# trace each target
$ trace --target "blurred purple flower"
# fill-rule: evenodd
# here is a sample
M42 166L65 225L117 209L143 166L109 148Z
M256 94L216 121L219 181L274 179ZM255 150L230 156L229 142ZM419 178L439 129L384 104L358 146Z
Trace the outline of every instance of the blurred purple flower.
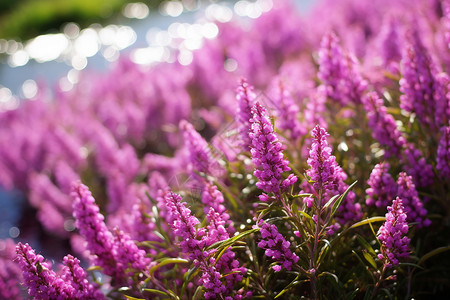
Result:
M440 175L444 178L450 178L450 126L445 127L441 128L441 136L438 148L437 153L436 169L439 171Z
M378 208L382 208L384 209L397 194L397 184L389 173L390 164L386 162L376 164L373 169L367 182L369 188L365 190L368 196L366 200L366 204L371 206L375 206Z
M383 101L376 92L369 92L363 99L364 108L367 112L368 124L372 131L372 135L384 148L386 158L399 156L404 145L405 145L406 141L401 132L396 127L395 120L392 115L388 114L386 108L383 104Z
M236 116L236 120L238 127L239 134L241 141L241 145L244 150L250 150L252 143L249 133L251 129L251 125L250 120L252 117L252 107L254 106L256 97L253 91L253 86L249 85L247 81L243 78L242 78L236 92L236 98L238 102L238 108Z
M412 177L407 175L405 172L400 172L397 182L398 188L398 192L397 194L400 199L402 199L402 203L404 208L404 211L407 215L407 222L418 222L418 228L425 226L429 226L432 222L426 218L427 210L425 209L423 204L419 197L418 193L412 180Z
M421 40L418 30L417 29L409 33L406 47L401 62L401 72L403 77L400 81L400 91L404 94L400 96L401 108L407 111L416 113L417 117L421 124L435 129L435 122L434 118L436 111L436 106L439 101L442 101L435 92L441 90L440 83L437 79L437 71L433 61Z

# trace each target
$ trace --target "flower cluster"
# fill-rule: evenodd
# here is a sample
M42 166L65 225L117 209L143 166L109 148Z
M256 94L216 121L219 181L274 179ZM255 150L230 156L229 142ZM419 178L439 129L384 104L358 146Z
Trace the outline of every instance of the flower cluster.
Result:
M408 231L408 226L406 222L407 216L403 209L402 200L398 197L392 201L392 206L388 206L388 212L386 215L386 221L376 234L382 244L381 253L377 255L379 259L384 261L385 267L390 268L399 264L399 259L407 258L410 254L409 246L410 240L406 235Z
M339 39L335 33L332 32L325 35L322 40L319 52L319 68L318 77L326 88L327 96L333 100L343 105L350 103L360 103L362 95L366 89L367 85L366 81L362 79L361 75L357 69L357 62L355 57L351 54L344 54L339 44Z
M211 224L207 226L208 234L204 228L197 229L196 226L200 223L198 219L190 214L191 212L186 203L181 201L181 196L172 192L168 192L165 197L166 204L171 215L171 220L170 224L176 236L182 239L179 243L181 249L195 265L201 269L203 273L200 282L206 290L204 295L206 299L215 299L222 298L226 295L231 293L234 283L240 281L242 277L241 273L245 272L245 268L239 268L239 262L234 259L234 253L228 250L217 263L214 257L209 257L214 251L204 249L217 241L224 240L230 236L224 227L225 222L221 219L220 215L211 208L208 214L208 220ZM223 270L228 272L239 273L227 278L227 286L221 280L221 274L218 270Z
M401 64L403 77L400 81L400 91L405 94L400 97L402 108L407 111L416 113L420 122L427 126L435 127L434 119L437 102L444 99L436 99L435 91L440 90L438 86L440 83L436 78L436 73L435 66L421 40L417 30L409 33L408 45L405 49L406 53L403 55Z
M57 275L51 268L51 264L45 261L43 255L36 255L35 251L27 244L18 243L16 247L17 254L16 258L23 272L24 281L28 288L29 295L36 299L81 299L85 300L104 299L104 295L99 290L97 285L94 285L88 282L86 273L79 265L79 260L70 255L65 256L63 260L64 265L61 271L62 276Z
M255 103L256 96L253 90L253 88L246 80L242 78L236 92L236 98L238 102L238 108L236 116L236 121L238 125L239 134L241 142L241 146L246 150L249 150L252 144L252 142L248 135L251 129L251 125L250 120L253 114L251 110Z
M176 24L150 37L170 43L164 54L165 62L144 66L134 62L136 53L122 53L118 62L102 75L83 72L70 91L54 90L41 84L33 101L19 100L0 86L0 186L15 192L0 193L0 206L8 205L0 215L0 234L15 236L18 231L17 241L33 243L42 255L58 260L68 253L61 264L51 265L27 245L19 244L16 262L12 262L14 242L0 243L0 299L25 297L25 287L34 298L191 299L291 299L298 297L321 299L350 294L356 298L415 297L450 288L447 282L434 280L448 275L440 266L450 262L445 253L449 228L450 127L450 58L446 38L449 34L449 1L322 0L306 14L300 15L291 0L255 1L235 4L236 18L226 23L229 8L217 3L204 10L207 15L195 24ZM422 265L424 272L407 272L399 262L410 254L419 259L437 255ZM180 37L198 32L205 36L188 65L182 59L193 43ZM378 228L390 200L395 199L378 234L381 248L369 228ZM236 17L246 12L250 17L243 26ZM378 281L373 289L373 276L359 276L369 271ZM426 279L426 284L402 286ZM429 225L434 230L415 230ZM97 283L89 283L92 274ZM420 243L409 244L409 238Z
M391 115L387 113L386 108L383 104L383 101L376 92L369 92L363 99L364 108L367 112L368 122L369 127L372 129L372 135L380 144L385 150L385 155L387 158L399 156L406 141L398 129L394 119Z
M313 186L316 192L330 190L334 190L336 186L336 175L335 173L337 164L333 155L331 155L332 150L328 143L327 138L329 135L324 128L317 126L312 130L313 142L309 152L309 156L307 163L310 168L307 173L313 183Z
M258 169L254 170L254 174L258 179L257 187L267 193L274 193L277 197L285 189L293 184L297 181L297 177L292 174L286 179L283 180L282 173L291 170L288 166L289 162L283 157L283 147L275 134L266 109L261 104L256 103L252 109L253 116L250 120L252 126L249 135L252 142L251 151L252 157L252 161ZM267 202L268 196L264 194L259 198Z
M366 200L366 204L372 206L374 205L378 208L385 208L396 195L397 193L397 187L396 183L392 177L389 172L390 165L386 162L375 165L373 169L367 182L369 188L365 190L368 196Z
M295 264L296 264L299 259L297 255L290 250L290 244L278 231L277 227L273 224L269 224L265 222L259 224L262 239L257 246L265 250L265 255L275 260L278 264L272 267L276 272L281 271L282 267L290 271Z
M425 219L427 214L427 210L425 209L423 204L419 197L418 193L410 175L409 177L405 172L401 172L397 180L398 190L397 194L400 199L402 199L402 203L407 217L407 222L417 222L419 228L423 226L429 226L431 222L427 219Z
M441 137L438 148L437 153L437 163L436 167L442 177L446 178L450 178L450 126L446 126L448 127L443 127L441 130Z
M112 233L106 226L103 215L99 213L99 209L91 193L88 188L79 182L75 182L73 186L72 196L74 200L74 210L73 214L76 221L75 224L81 235L86 240L86 249L90 252L93 263L102 267L105 274L112 276L115 281L120 282L126 281L128 275L126 271L130 267L143 272L148 267L150 260L145 257L145 251L139 249L134 242L133 243L128 235L117 229Z

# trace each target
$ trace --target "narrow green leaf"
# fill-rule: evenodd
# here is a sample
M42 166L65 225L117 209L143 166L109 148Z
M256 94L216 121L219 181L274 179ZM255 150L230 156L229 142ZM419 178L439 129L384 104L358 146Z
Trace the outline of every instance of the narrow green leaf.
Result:
M202 287L203 288L200 284L200 286L198 286L194 294L192 299L194 300L199 298L197 297L201 296L200 295L202 291Z
M150 267L149 274L150 278L156 270L163 266L170 264L176 264L185 263L189 263L189 261L185 259L179 258L164 258L159 260L159 263L151 268Z
M88 268L87 271L93 271L102 270L103 268L99 266L92 266Z
M411 263L406 263L402 262L404 263L399 263L399 266L412 266L410 267L418 268L423 270L425 269L417 264Z
M447 247L441 247L433 250L429 252L423 256L421 258L417 264L420 265L424 263L427 260L436 255L446 251L450 250L450 246L445 246Z
M293 287L299 284L304 282L309 281L309 279L305 280L297 280L300 278L300 274L292 281L279 293L273 298L276 299L283 295L283 294L287 292Z
M147 288L143 288L142 291L158 294L164 296L171 296L167 293L159 290Z
M308 219L308 220L313 221L312 217L310 215L303 211L298 211L299 213Z
M293 195L292 198L295 198L293 199L298 198L309 197L313 195L309 193L304 193L302 194Z
M181 298L183 298L184 293L188 283L190 282L191 278L193 278L195 275L199 270L198 266L195 267L190 269L186 272L185 273L183 277L184 277L184 281L182 287L180 295Z
M323 258L328 252L328 251L331 247L331 245L329 241L325 239L322 240L325 244L322 248L316 263L319 264Z
M359 288L356 288L355 290L348 294L349 295L345 298L348 300L353 300L356 296L357 292L359 292Z
M369 264L375 269L377 269L377 267L376 263L373 258L373 256L369 253L364 251L362 252L364 257Z
M357 182L356 180L354 183L350 185L347 189L335 202L332 207L331 216L331 218L335 214L350 190Z
M238 235L222 241L217 242L208 247L207 250L214 249L214 248L220 250L224 248L227 248L233 244L237 241L241 239L246 236L259 231L261 229L257 228L253 228L253 229L248 230L239 234Z
M324 206L324 208L327 208L330 204L334 202L335 200L339 195L336 195L332 197Z
M357 234L356 236L358 240L362 245L368 252L369 253L373 256L377 255L376 254L372 247L364 238Z
M350 228L355 228L364 225L376 222L383 222L387 219L384 217L379 216L377 217L372 217L356 223L351 226Z
M132 300L146 300L142 298L136 298L131 296L125 295L124 295L127 299Z
M337 276L338 275L333 274L335 273L328 272L324 271L326 272L322 272L318 277L323 277L321 276L327 275L333 277L337 284L338 282L339 284L339 280Z
M361 264L370 276L375 284L376 281L377 283L377 281L372 273L367 267L366 265L361 258L356 252L357 251L352 250L352 252L357 258Z

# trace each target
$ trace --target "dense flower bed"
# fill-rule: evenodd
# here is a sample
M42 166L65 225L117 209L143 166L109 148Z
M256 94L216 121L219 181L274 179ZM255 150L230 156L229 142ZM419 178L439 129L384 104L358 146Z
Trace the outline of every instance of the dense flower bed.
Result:
M70 241L69 254L52 263L26 243L40 242L29 227L21 228L21 242L0 241L0 298L12 299L24 296L24 287L34 299L302 299L363 299L443 296L450 287L449 233L450 203L450 79L450 2L422 0L322 0L309 15L301 17L289 1L276 1L272 10L244 26L237 20L219 25L219 38L207 42L187 67L176 63L145 67L137 65L124 58L105 75L84 73L78 84L69 92L41 90L33 101L24 101L17 110L0 112L0 183L4 188L22 190L46 234L61 242ZM41 240L42 253L57 246Z

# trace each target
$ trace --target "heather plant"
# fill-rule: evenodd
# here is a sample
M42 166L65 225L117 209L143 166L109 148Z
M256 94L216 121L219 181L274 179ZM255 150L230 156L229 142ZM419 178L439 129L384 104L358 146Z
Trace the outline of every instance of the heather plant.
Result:
M272 1L273 8L258 19L241 26L242 19L218 25L219 35L194 52L192 64L164 63L143 68L124 56L105 74L84 73L71 91L50 93L42 86L34 101L23 101L17 110L0 112L0 182L3 188L20 190L27 199L17 241L0 241L0 296L15 299L27 295L36 299L365 299L443 297L450 287L449 270L450 171L448 55L437 40L448 33L448 1L324 0L306 16L299 15L287 1Z

